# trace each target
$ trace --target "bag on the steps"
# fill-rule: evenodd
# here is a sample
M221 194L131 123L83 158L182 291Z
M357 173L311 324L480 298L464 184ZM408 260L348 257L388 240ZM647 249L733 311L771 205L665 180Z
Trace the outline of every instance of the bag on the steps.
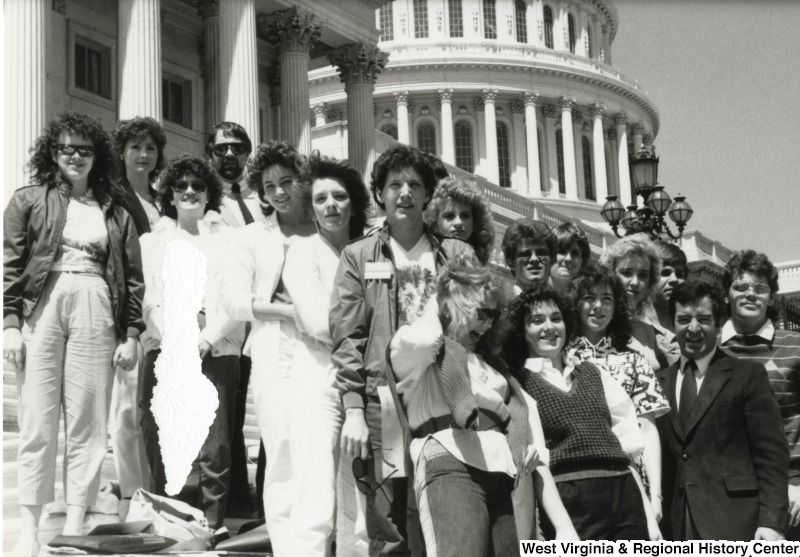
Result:
M133 495L126 521L148 520L154 522L145 532L159 535L176 540L176 544L170 547L170 551L179 550L195 550L204 551L210 549L214 533L201 511L181 501L158 495L139 489Z

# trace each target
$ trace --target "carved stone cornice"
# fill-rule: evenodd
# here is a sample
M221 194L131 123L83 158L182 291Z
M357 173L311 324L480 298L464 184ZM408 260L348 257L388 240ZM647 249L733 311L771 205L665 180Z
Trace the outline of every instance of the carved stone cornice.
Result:
M540 97L539 93L535 91L531 92L525 92L522 93L522 98L525 105L531 105L536 106L537 103Z
M438 90L438 96L440 104L446 102L451 103L454 92L454 88L443 88Z
M591 107L591 113L594 118L601 117L606 110L605 106L598 102L595 102Z
M555 118L556 114L556 110L555 106L550 104L547 104L542 107L543 114L545 118Z
M332 65L336 67L340 74L340 80L346 84L351 83L366 83L374 85L378 74L382 72L388 61L388 54L376 47L370 47L362 43L355 43L342 46L328 53L328 59Z
M286 10L277 11L267 15L259 15L257 19L257 33L259 37L278 47L280 53L289 52L302 52L308 54L313 48L321 36L322 28L322 23L313 13L299 8L293 8Z
M52 10L62 14L66 15L66 0L52 0Z
M525 103L521 98L516 98L511 101L511 107L512 113L516 114L519 113L519 114L524 113L525 109Z
M616 126L626 126L628 121L627 115L623 112L622 112L615 114L613 119Z
M571 111L574 106L577 100L573 97L566 96L562 96L559 101L559 104L562 110L569 110Z
M498 93L498 89L494 88L490 89L482 89L482 98L485 103L495 103L496 98Z
M395 99L398 104L404 104L408 105L408 100L409 102L410 95L409 91L405 90L406 91L399 91L392 93Z

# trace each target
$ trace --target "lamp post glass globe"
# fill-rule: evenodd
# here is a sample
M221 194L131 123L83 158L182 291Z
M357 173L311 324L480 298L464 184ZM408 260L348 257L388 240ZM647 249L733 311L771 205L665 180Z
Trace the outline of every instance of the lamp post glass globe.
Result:
M617 196L613 195L607 197L607 200L601 211L602 218L613 227L618 226L621 218L625 212L625 208L623 206L618 200Z
M630 205L621 220L621 224L626 230L630 230L634 225L638 217L637 205Z
M663 186L656 186L648 197L646 203L646 204L657 216L663 216L670 207L672 201L669 195L663 191Z
M691 217L693 213L693 210L689 203L685 201L685 196L676 196L675 200L669 212L670 219L679 227L684 227Z

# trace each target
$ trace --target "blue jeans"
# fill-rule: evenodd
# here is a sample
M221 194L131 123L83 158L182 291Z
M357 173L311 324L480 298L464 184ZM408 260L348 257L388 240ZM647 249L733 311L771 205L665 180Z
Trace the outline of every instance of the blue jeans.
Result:
M511 495L515 480L502 472L487 472L464 464L447 452L437 441L430 439L425 444L416 467L415 486L422 528L427 550L427 557L498 557L518 554L519 548Z

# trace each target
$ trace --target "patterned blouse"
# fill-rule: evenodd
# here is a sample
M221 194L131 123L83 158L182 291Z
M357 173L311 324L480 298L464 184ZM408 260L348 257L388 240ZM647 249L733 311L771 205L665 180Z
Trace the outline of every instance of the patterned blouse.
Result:
M669 412L669 404L662 392L661 387L645 357L637 351L630 349L623 352L617 351L611 344L609 337L604 337L597 345L593 345L586 337L579 337L570 345L569 354L575 356L581 361L589 360L596 365L608 371L625 390L633 402L636 410L637 417L650 416L654 419Z

